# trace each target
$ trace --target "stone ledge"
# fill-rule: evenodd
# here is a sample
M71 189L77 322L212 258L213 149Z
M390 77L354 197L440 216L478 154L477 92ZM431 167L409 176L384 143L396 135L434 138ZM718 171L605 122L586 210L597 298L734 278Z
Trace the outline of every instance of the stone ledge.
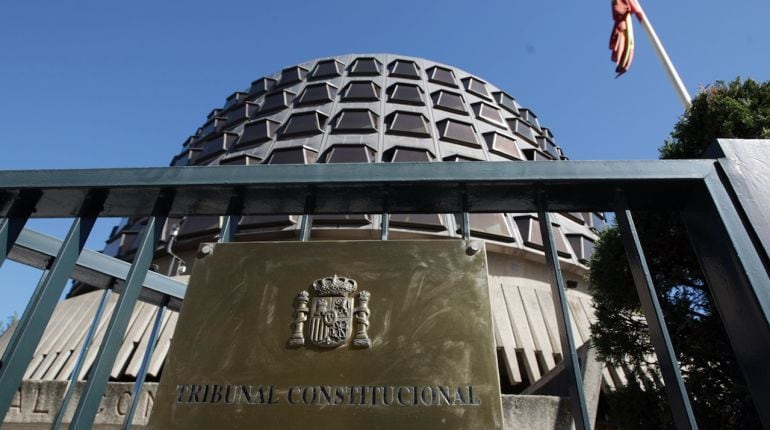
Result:
M13 400L3 423L2 429L25 429L48 428L54 420L67 386L67 381L31 381L27 380L22 382L19 390ZM134 383L109 383L95 420L95 429L104 429L119 428L130 406ZM157 388L157 383L144 383L140 399L134 418L135 428L143 428L147 422L153 405ZM85 383L79 382L69 404L63 421L66 428L73 415Z
M14 398L2 426L3 430L19 430L48 429L55 418L58 407L66 389L67 381L23 381L19 391ZM568 399L555 396L521 395L502 395L502 401L505 429L525 429L532 430L545 429L552 430L572 428L572 419ZM111 429L119 429L130 405L133 383L121 383L111 382L108 387L95 420L94 429L104 430ZM158 383L145 383L134 419L134 428L143 429L148 420L154 401ZM68 427L85 383L79 382L65 415L63 429Z

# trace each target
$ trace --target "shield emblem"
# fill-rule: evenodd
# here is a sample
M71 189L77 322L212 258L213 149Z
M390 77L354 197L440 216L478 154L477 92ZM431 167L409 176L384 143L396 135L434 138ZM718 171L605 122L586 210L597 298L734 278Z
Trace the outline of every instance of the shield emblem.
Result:
M355 280L335 275L330 277L319 279L314 282L312 288L315 294L311 301L307 291L300 291L295 298L294 319L292 324L293 332L288 342L288 347L297 348L306 345L305 331L306 323L309 328L309 336L311 344L325 348L334 348L347 343L351 335L355 322L355 334L353 338L353 346L357 348L369 348L371 343L367 333L369 322L370 311L368 305L370 293L366 291L361 291L356 294L357 284Z
M315 297L311 303L310 322L310 341L315 345L322 347L335 347L344 344L347 340L351 331L350 329L352 321L353 299L342 296Z

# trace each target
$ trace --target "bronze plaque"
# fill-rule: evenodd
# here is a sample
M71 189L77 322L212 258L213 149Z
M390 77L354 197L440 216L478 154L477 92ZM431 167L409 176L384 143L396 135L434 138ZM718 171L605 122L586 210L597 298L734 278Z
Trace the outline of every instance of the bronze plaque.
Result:
M501 402L487 281L486 257L482 241L433 241L269 242L208 245L211 253L201 253L195 264L168 359L164 369L149 427L156 429L182 428L189 429L249 428L282 429L494 429L502 427Z

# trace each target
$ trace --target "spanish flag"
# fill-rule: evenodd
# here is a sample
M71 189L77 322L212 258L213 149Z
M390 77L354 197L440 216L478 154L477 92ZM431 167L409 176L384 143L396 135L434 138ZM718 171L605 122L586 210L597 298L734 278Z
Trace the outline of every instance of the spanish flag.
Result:
M611 59L616 65L617 78L625 73L629 68L633 60L634 52L634 41L633 24L631 15L634 14L641 23L644 18L641 8L635 0L612 0L612 16L614 24L610 40L609 47L612 52Z

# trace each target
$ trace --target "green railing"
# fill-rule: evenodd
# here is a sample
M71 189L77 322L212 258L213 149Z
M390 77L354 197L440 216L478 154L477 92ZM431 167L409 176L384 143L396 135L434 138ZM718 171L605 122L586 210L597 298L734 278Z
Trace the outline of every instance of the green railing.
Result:
M149 271L167 217L214 215L227 217L219 241L231 241L240 216L267 214L303 214L298 240L308 240L314 214L423 213L463 213L463 236L469 236L468 214L476 212L538 212L547 261L553 274L552 290L556 309L565 367L572 380L570 396L576 428L590 428L565 293L551 228L550 212L615 211L678 428L697 427L633 221L631 210L680 210L756 405L770 404L770 372L765 371L770 352L770 281L764 228L753 220L762 218L767 205L753 205L745 199L751 192L751 178L769 173L735 166L741 156L729 142L722 142L722 153L713 159L665 161L598 161L339 164L75 170L0 171L0 265L11 252L29 256L26 261L45 270L3 356L0 368L0 417L2 421L68 279L73 278L107 290L121 284L120 295L74 415L71 428L91 428L132 311L139 298L166 307L179 307L185 286ZM97 217L148 217L131 265L82 248ZM29 217L74 217L69 233L61 242L23 229ZM770 410L759 408L763 423L770 428ZM383 217L382 238L387 239L388 217ZM145 375L140 371L135 389L140 389ZM770 151L770 142L758 142ZM130 425L133 407L124 426ZM54 426L61 425L61 410ZM71 394L72 378L65 402ZM152 335L148 348L155 346Z

